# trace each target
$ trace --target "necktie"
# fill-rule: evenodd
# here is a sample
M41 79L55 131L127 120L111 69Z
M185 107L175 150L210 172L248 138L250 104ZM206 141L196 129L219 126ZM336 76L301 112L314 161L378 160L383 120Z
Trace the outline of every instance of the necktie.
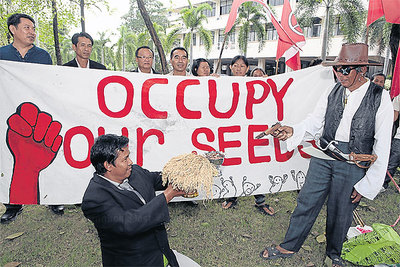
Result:
M129 184L128 179L125 179L119 186L119 188L123 190L127 190L135 193L144 205L145 203L146 205L146 202L142 195Z

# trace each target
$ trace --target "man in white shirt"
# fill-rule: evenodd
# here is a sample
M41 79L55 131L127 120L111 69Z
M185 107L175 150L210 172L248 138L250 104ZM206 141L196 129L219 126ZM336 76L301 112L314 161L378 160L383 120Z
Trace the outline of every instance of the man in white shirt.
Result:
M170 56L170 62L173 68L173 70L167 75L182 76L190 76L190 73L186 71L186 70L188 63L188 53L186 49L182 47L176 47L171 51Z
M307 133L314 136L322 132L322 138L328 142L336 140L336 147L346 154L350 153L376 155L377 159L368 169L359 167L347 161L325 159L315 157L311 158L305 184L299 194L296 207L291 217L290 224L284 240L279 246L267 248L259 254L263 259L287 258L298 252L308 235L327 197L326 239L327 238L326 254L332 261L333 267L344 266L341 256L342 246L351 223L353 210L363 196L372 200L379 192L385 175L389 154L393 113L388 92L365 78L368 65L373 65L368 62L368 46L364 44L344 44L337 58L332 62L324 62L324 66L332 66L338 82L333 89L322 95L313 113L308 116L305 120L293 127L283 126L278 129L277 138L283 140L288 139L287 144L288 150L294 149L304 138Z

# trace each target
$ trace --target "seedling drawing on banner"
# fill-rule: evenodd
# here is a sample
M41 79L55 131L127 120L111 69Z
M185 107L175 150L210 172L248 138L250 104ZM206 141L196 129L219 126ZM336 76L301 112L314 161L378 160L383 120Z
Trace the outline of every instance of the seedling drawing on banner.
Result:
M63 138L59 134L62 126L60 122L52 120L52 116L48 113L41 111L34 103L24 102L17 107L16 112L7 119L8 126L6 139L7 145L14 159L13 173L10 186L9 202L12 204L40 204L39 176L40 172L49 166L55 158L60 148Z
M299 171L296 176L295 174L295 170L291 170L292 177L295 182L296 180L297 186L298 187L296 188L301 189L305 182L305 177L307 176L303 173L305 172Z
M247 181L247 176L244 176L242 182L242 187L243 191L241 195L239 196L248 196L250 195L260 187L261 185L260 183L254 184L250 182Z
M223 177L219 178L221 179L221 184L223 188L221 190L221 197L224 197L230 193L234 193L231 195L236 196L237 190L233 180L233 177L231 176L230 175L229 179L224 179Z
M281 191L283 185L287 180L288 176L287 174L283 174L283 178L280 176L275 176L269 175L269 179L271 184L271 188L269 190L270 193L276 193Z

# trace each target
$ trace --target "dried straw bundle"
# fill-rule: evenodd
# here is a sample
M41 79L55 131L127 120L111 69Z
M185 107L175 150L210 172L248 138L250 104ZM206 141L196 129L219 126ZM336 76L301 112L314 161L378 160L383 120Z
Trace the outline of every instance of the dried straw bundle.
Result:
M164 186L167 182L171 183L174 189L178 189L187 192L191 192L204 190L206 194L207 198L212 198L212 193L213 177L218 175L218 171L214 165L206 158L202 156L191 153L189 154L184 154L170 159L165 165L162 171L162 176L163 184Z

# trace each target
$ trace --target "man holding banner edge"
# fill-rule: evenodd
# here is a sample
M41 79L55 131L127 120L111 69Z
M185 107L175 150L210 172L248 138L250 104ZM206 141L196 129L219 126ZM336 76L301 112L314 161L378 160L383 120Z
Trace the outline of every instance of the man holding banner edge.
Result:
M0 48L0 60L5 60L29 63L52 65L52 61L48 52L34 45L36 39L35 24L35 20L28 15L21 13L16 13L7 18L7 26L11 35L13 38L13 43ZM6 212L1 217L1 223L6 224L16 219L17 215L21 213L23 209L22 205L18 204L5 204L6 208ZM64 206L60 205L50 205L49 207L54 214L63 215L64 211Z
M335 141L338 149L345 153L351 152L377 155L377 160L368 170L359 167L346 161L323 159L312 156L305 183L297 199L297 206L292 215L289 226L284 240L279 246L267 248L259 254L264 259L271 259L291 257L294 253L298 251L307 237L327 197L327 220L326 233L327 241L326 254L332 261L332 266L344 266L341 256L342 245L352 221L352 212L362 196L372 199L378 194L385 175L389 155L391 127L393 114L388 93L365 78L368 65L373 65L368 62L368 46L364 44L344 44L337 58L332 62L324 62L324 66L332 66L339 82L330 90L321 96L313 113L300 123L293 127L283 126L279 128L276 137L283 141L287 140L288 151L294 149L303 139L307 132L314 136L323 129L322 137L329 141Z

